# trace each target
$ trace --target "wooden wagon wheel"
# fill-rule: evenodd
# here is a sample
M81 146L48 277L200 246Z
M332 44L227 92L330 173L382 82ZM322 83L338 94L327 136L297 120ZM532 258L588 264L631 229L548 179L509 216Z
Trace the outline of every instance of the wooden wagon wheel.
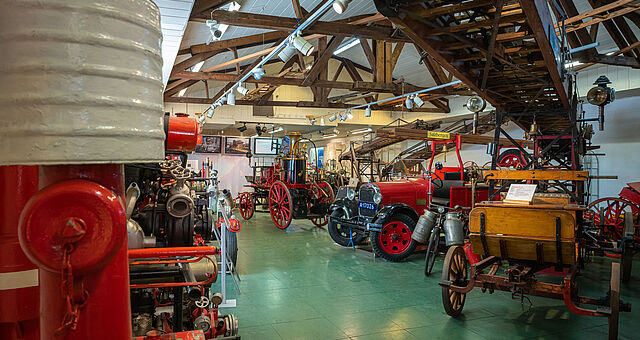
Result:
M255 209L255 205L253 197L251 194L252 193L244 192L240 193L238 201L239 201L238 205L240 210L241 216L246 220L251 219L254 213Z
M331 204L335 196L333 190L331 186L328 182L324 181L317 181L317 186L313 185L311 188L312 198L318 200L317 202L321 204ZM312 223L318 227L321 227L327 224L329 219L326 213L324 216L316 218L311 218ZM308 208L311 209L311 202L308 202Z
M271 217L275 225L280 229L285 229L290 225L293 214L293 203L291 195L287 186L281 181L275 181L272 185L269 192L269 208Z
M458 286L464 286L467 284L468 276L468 266L464 251L461 246L453 246L448 249L443 265L442 282L451 282L451 284ZM457 317L460 315L465 303L466 293L455 292L447 287L442 287L442 299L445 312L452 317Z
M604 236L613 241L619 241L623 238L624 220L624 211L639 211L640 207L628 200L616 197L605 197L597 200L588 205L587 209L584 213L584 217L588 219L592 219L596 225L602 225L609 226L607 229L603 230ZM600 208L604 209L603 210L602 218L605 220L601 221Z

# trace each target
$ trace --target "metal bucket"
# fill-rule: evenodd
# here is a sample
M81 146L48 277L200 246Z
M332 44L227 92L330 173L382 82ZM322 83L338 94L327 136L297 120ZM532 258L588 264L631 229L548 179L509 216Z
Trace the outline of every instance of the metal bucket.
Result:
M428 210L425 210L425 213L419 217L419 219L412 233L412 238L418 242L423 243L427 242L432 229L435 226L437 214Z
M457 213L450 212L446 214L444 223L443 225L445 233L445 238L446 246L461 245L464 243L464 232L462 222Z
M0 6L0 104L0 165L25 164L76 164L145 162L158 161L164 159L163 98L160 16L157 6L151 0L21 0L3 2Z

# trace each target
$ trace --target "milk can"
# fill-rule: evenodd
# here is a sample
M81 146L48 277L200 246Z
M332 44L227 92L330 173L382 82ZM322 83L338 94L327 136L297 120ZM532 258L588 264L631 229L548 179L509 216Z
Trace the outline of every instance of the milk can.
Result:
M464 233L463 229L462 222L457 212L450 212L446 214L444 223L445 239L447 246L462 245L464 241Z
M421 215L412 234L412 238L418 242L422 243L426 243L429 237L430 233L436 222L436 213L430 211L425 209L423 215Z

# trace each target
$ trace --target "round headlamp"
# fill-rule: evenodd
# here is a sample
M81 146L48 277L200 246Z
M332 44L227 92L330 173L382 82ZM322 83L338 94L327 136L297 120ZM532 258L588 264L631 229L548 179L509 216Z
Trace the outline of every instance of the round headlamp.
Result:
M445 207L441 206L438 207L438 212L441 214L445 212Z
M377 192L376 192L373 197L373 201L377 204L381 204L380 203L382 199L382 194Z
M347 191L347 198L350 200L354 200L355 198L355 194L356 194L354 189L350 188Z

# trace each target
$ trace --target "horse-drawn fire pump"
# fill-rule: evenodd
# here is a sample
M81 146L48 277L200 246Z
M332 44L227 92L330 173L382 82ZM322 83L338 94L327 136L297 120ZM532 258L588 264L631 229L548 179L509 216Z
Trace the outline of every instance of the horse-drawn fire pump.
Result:
M511 292L516 297L530 295L563 300L570 311L580 315L608 317L610 335L617 339L618 315L620 311L630 311L630 305L620 301L620 263L612 263L610 290L603 298L591 298L578 295L577 276L586 263L588 239L585 233L591 222L584 219L585 206L577 204L566 194L542 194L536 194L531 203L517 203L501 201L479 203L469 214L469 236L472 247L456 246L449 248L444 261L441 286L444 309L450 316L459 317L466 301L466 294L476 286L492 294L496 290ZM484 177L490 176L493 180L507 180L562 181L583 182L588 179L588 173L584 171L517 170L511 171L484 171ZM535 275L542 273L562 277L561 283L547 282ZM502 266L504 276L498 273ZM596 308L587 308L583 305L592 305Z
M256 205L261 204L267 206L274 224L280 229L286 229L293 219L308 218L318 227L326 225L328 221L327 214L328 209L334 197L333 189L329 183L320 179L320 172L316 169L310 176L307 166L307 157L301 146L302 139L300 133L294 132L288 134L289 142L283 149L281 153L277 158L274 166L254 168L254 174L250 186L254 191L241 193L238 198L239 208L244 219L250 219L255 211Z

